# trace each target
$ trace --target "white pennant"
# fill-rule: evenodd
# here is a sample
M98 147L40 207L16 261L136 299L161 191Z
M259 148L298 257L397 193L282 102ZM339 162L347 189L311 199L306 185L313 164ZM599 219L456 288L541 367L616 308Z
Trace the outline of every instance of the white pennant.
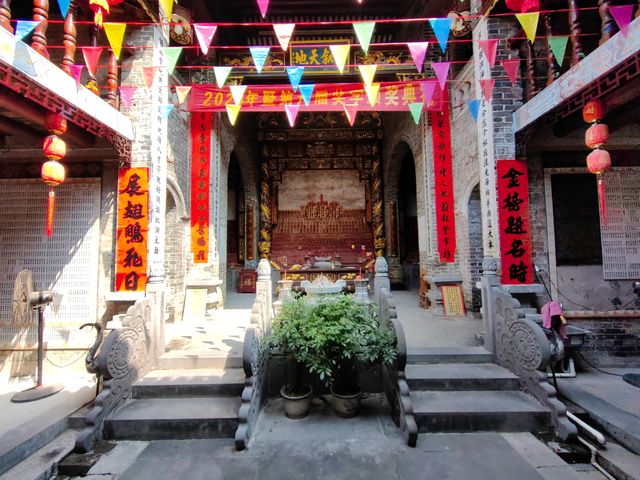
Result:
M283 51L286 51L287 49L295 27L295 24L273 24L274 30Z
M212 68L214 68L214 73L218 87L222 89L232 69L232 67L219 67L217 66Z
M245 85L232 85L230 86L231 94L232 96L235 104L237 105L241 105L242 100L244 96L247 86Z

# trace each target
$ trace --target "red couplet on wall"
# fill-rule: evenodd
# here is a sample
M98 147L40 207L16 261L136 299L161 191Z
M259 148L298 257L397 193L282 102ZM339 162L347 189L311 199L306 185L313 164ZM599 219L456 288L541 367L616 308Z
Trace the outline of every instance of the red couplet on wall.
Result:
M501 284L533 284L533 270L531 244L531 231L527 166L526 162L517 160L499 160L497 164L497 176L498 214L500 233L500 250L502 269Z
M194 263L207 263L209 247L209 200L210 166L211 136L211 113L205 112L199 112L191 115L191 246L194 257Z
M455 261L456 241L453 180L451 146L451 137L448 100L448 95L445 88L443 95L444 100L442 111L430 111L430 121L432 128L432 138L434 157L435 199L438 248L440 261L444 263L450 263Z
M149 194L149 179L148 168L119 168L118 189L117 246L116 259L116 291L144 291L146 287L147 273L148 210Z

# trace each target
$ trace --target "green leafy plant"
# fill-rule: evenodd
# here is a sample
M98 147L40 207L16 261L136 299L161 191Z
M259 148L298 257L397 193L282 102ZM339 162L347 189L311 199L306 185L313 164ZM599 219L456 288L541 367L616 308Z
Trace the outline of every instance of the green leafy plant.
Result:
M382 328L378 322L374 306L358 303L350 294L317 298L297 297L283 304L282 309L273 321L273 334L270 340L270 345L275 347L327 383L336 383L336 377L344 377L347 373L380 362L392 362L396 356L396 341L394 332L389 328Z

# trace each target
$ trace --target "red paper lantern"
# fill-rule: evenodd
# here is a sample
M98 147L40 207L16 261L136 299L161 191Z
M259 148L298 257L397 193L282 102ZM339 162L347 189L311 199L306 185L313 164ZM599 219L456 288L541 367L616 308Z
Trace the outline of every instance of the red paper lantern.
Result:
M585 136L585 143L588 148L595 149L601 147L606 143L609 137L609 130L606 124L599 123L595 123L586 130Z
M590 123L594 123L600 121L604 116L605 112L605 108L604 104L600 99L596 99L588 102L584 105L583 110L583 118L585 122Z
M62 164L55 160L49 160L42 165L41 172L41 178L45 184L51 187L57 186L64 182L66 175L65 169Z
M110 7L121 3L125 0L89 0L89 5L91 9L94 13L94 23L100 27L101 27L103 22L104 16L110 13Z
M49 133L57 135L61 135L67 132L67 119L60 113L56 113L50 112L45 115L45 127Z
M51 160L59 160L65 157L66 153L66 145L64 141L59 137L55 135L50 135L45 138L43 146L43 151L46 157Z
M515 11L520 13L535 12L540 10L540 4L539 0L506 0L505 3L510 10Z
M598 148L592 151L587 157L587 167L589 172L595 174L599 175L609 170L611 166L611 158L609 152L603 149Z

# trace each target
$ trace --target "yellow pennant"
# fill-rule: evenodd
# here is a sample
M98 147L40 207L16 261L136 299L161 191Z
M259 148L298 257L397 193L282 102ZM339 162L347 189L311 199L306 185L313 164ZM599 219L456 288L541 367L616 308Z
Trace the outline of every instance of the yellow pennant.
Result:
M377 65L358 65L358 69L359 69L364 82L366 86L371 87L377 69Z
M191 88L191 86L177 86L175 88L178 99L178 103L181 104L185 103L186 98L190 92Z
M106 35L112 50L116 58L119 59L122 47L122 45L126 28L126 23L104 23L103 26Z
M528 13L523 13L515 14L522 27L528 39L532 43L534 43L539 19L539 12L532 12Z
M343 73L344 69L350 50L350 45L330 45L330 49L335 62L341 74Z
M374 107L377 102L378 97L379 95L380 87L380 83L372 83L372 84L368 86L365 83L365 90L369 100L371 107Z
M226 108L229 120L231 125L234 126L240 111L241 106L239 105L226 105Z
M160 0L160 2L161 6L166 18L169 19L171 18L173 8L174 0Z

